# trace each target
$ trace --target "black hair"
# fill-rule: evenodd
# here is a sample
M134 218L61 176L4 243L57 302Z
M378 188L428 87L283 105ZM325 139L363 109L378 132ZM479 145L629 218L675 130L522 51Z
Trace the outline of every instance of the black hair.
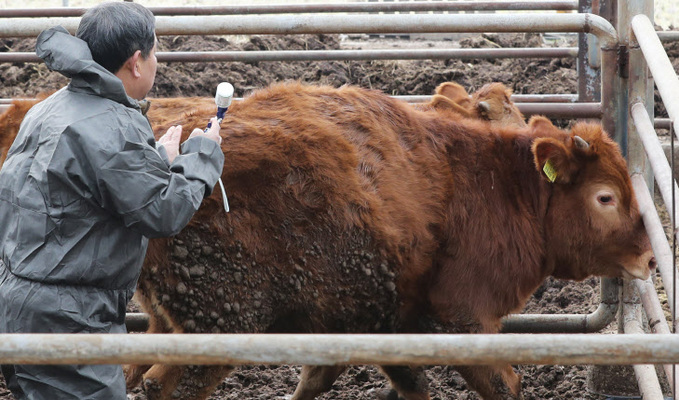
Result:
M155 18L149 10L140 4L131 2L107 2L88 9L83 16L75 35L87 43L91 51L93 60L111 72L116 73L122 66L137 50L141 51L142 59L148 57L155 44Z

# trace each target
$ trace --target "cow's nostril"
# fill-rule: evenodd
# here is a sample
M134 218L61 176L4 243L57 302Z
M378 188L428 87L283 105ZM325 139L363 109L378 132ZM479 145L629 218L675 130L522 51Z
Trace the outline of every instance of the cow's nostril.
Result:
M657 264L656 258L654 257L652 257L649 261L648 263L649 269L653 270L654 269L656 268Z

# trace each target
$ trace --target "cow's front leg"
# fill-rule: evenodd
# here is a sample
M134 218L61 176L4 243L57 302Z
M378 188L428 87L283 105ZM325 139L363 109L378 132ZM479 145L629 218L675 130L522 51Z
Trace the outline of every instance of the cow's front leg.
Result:
M177 365L168 365L154 364L144 375L142 381L142 386L146 395L149 400L157 400L168 399L177 387L180 379L181 378L186 367Z
M384 396L387 400L397 399L414 400L430 400L427 378L422 367L394 366L382 366L381 368L390 380L393 390Z
M302 372L300 377L300 381L291 399L292 400L313 400L316 396L329 390L335 381L347 367L343 366L308 366L306 365L302 367Z
M460 373L469 385L481 395L484 400L518 400L523 399L521 392L521 380L520 376L516 374L510 365L493 367L489 366L455 366L456 370Z

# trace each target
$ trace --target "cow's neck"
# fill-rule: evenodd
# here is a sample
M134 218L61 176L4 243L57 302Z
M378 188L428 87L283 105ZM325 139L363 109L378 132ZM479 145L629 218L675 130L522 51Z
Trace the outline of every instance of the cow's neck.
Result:
M431 280L431 302L437 314L448 320L458 319L460 311L452 311L471 304L463 298L478 298L473 310L463 310L463 314L470 313L486 319L480 322L484 330L492 330L501 317L509 313L520 311L529 297L549 274L545 260L545 238L543 228L552 190L550 185L540 176L534 163L531 146L535 138L527 135L463 133L453 136L448 147L450 167L453 172L454 182L448 208L451 228L441 245L438 265Z

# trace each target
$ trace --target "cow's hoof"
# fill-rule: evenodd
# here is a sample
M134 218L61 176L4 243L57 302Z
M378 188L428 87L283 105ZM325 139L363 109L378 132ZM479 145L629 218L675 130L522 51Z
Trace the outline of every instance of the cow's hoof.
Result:
M143 380L142 385L143 390L146 395L148 399L160 399L162 391L162 385L158 383L156 379L148 378Z
M403 400L403 398L399 396L398 392L396 390L392 389L384 389L377 391L376 396L377 400Z

